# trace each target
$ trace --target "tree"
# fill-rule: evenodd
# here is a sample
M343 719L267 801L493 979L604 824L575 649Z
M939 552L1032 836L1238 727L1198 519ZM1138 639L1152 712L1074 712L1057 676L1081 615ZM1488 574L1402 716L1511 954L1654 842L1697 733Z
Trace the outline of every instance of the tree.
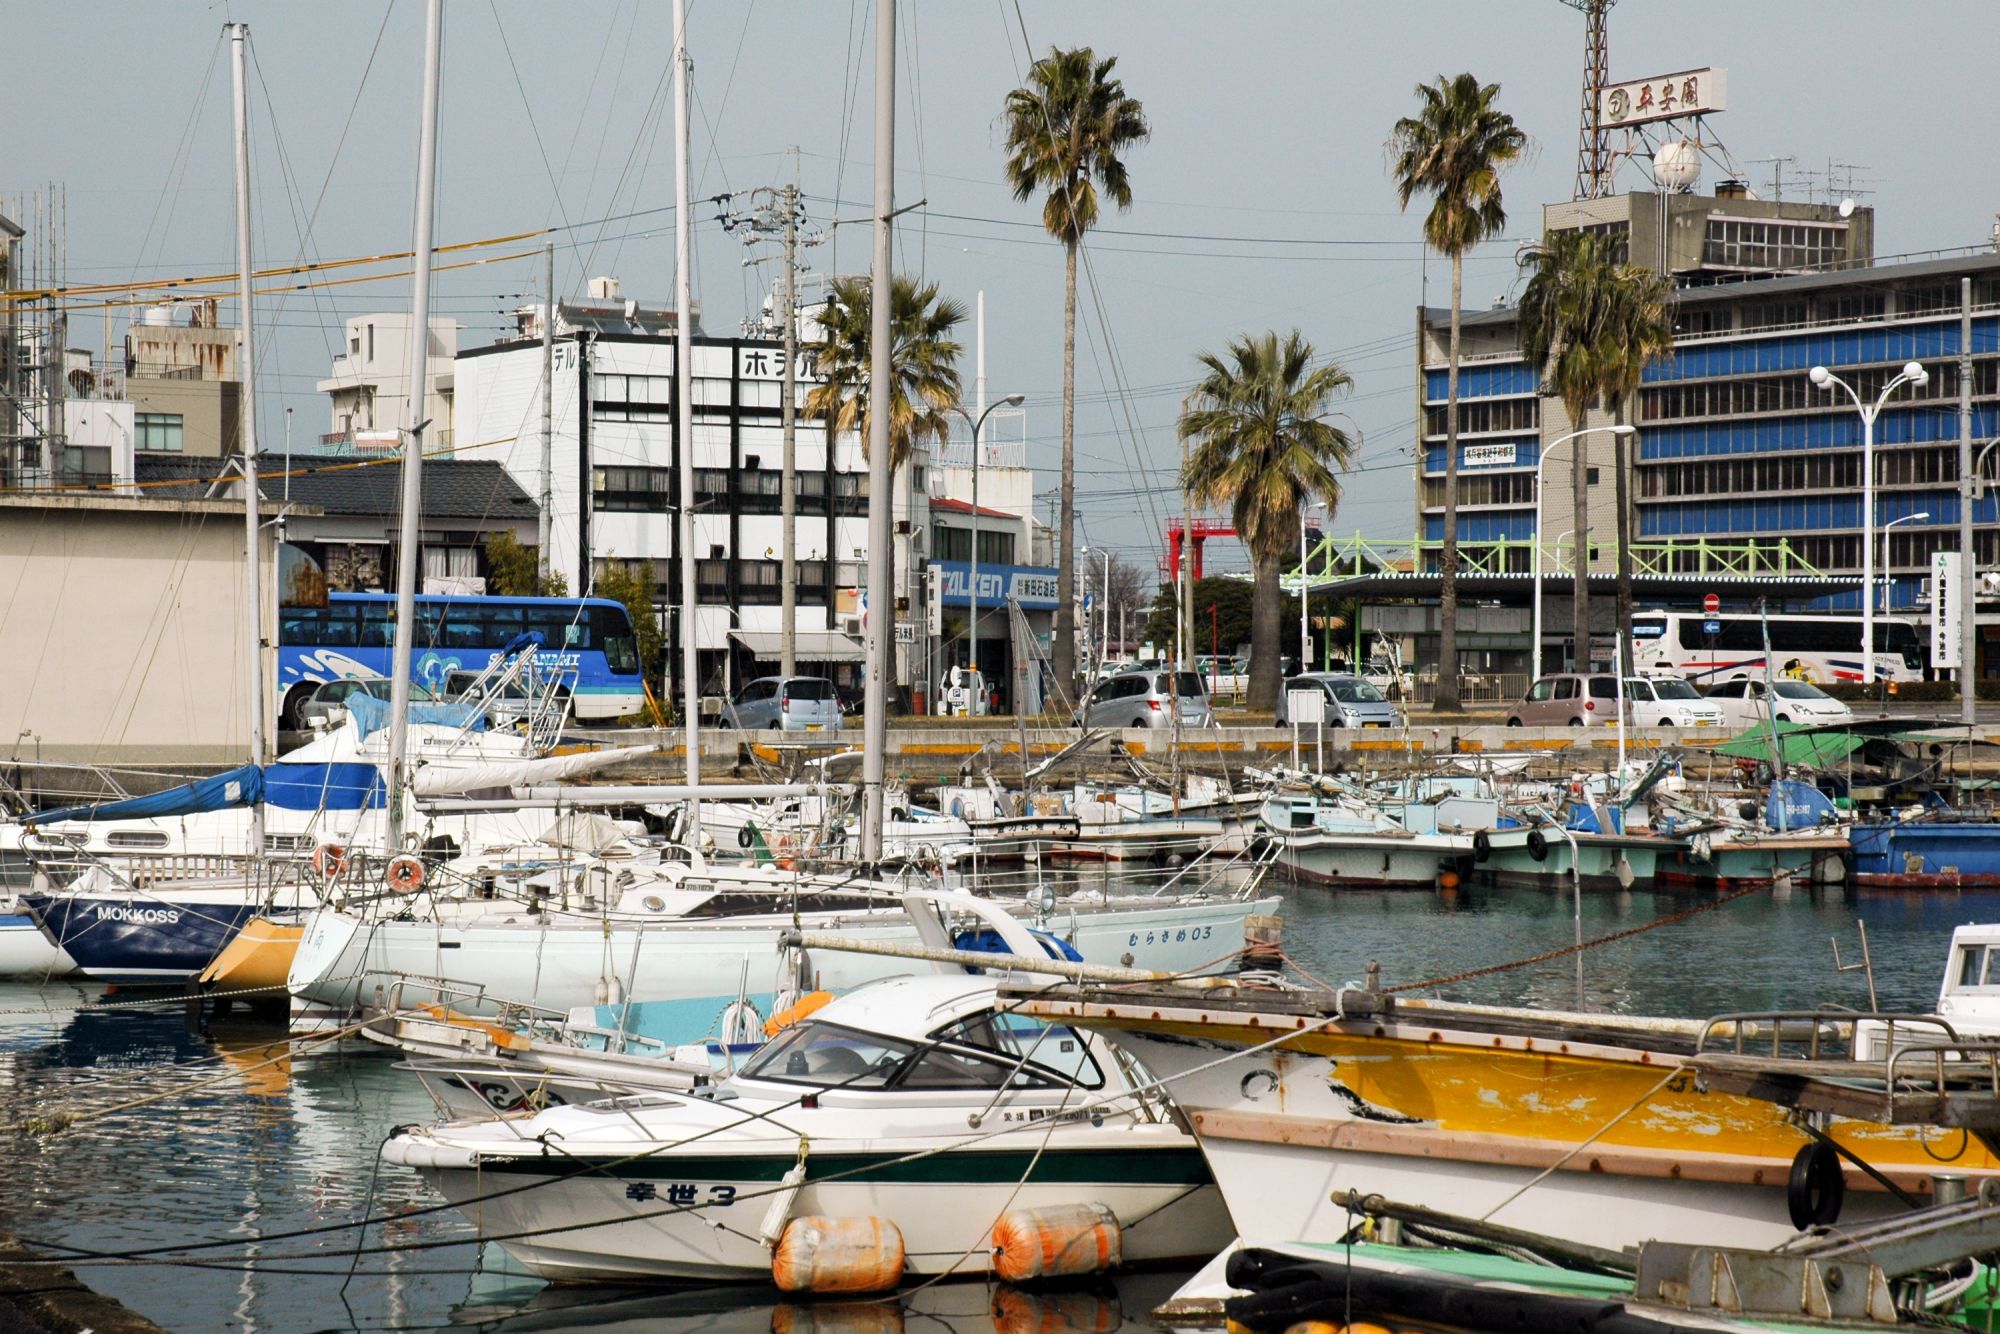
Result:
M1255 587L1239 578L1210 576L1194 581L1192 597L1196 649L1195 657L1212 651L1228 657L1253 638ZM1173 643L1178 612L1177 591L1170 582L1159 585L1141 635L1142 641L1157 645ZM1279 623L1295 625L1298 612L1296 597L1286 593L1281 600Z
M1672 294L1666 278L1633 266L1614 263L1604 242L1592 233L1568 231L1548 234L1528 261L1532 271L1520 304L1522 351L1529 364L1543 367L1545 384L1564 404L1572 431L1585 428L1588 410L1601 404L1621 421L1628 398L1637 389L1646 366L1672 351ZM1578 544L1573 621L1579 666L1588 661L1590 626L1588 579L1588 471L1582 438L1573 442L1573 505ZM1631 582L1625 439L1616 439L1615 463L1619 588L1618 633L1630 642Z
M915 445L947 437L950 412L960 397L961 383L957 363L963 348L951 335L967 316L963 304L941 296L938 283L922 283L907 274L891 279L891 472L900 471ZM825 337L804 347L822 379L806 396L806 412L827 422L830 437L857 431L865 454L869 444L868 398L872 344L872 305L869 279L857 276L835 280L820 319Z
M484 547L487 569L487 586L490 594L502 596L567 596L566 582L561 574L553 571L544 579L538 572L539 559L537 550L522 544L507 532L497 532L485 538Z
M1064 691L1076 685L1074 599L1076 583L1075 448L1075 348L1077 265L1083 236L1099 219L1099 189L1122 211L1131 208L1132 194L1122 152L1150 137L1141 102L1125 94L1121 81L1111 76L1117 58L1097 59L1089 47L1053 49L1030 69L1027 84L1010 92L1005 102L1007 177L1018 201L1043 193L1043 226L1065 248L1064 359L1057 602L1053 631L1053 673Z
M591 596L619 602L626 608L633 627L643 680L654 682L664 679L666 648L665 636L653 599L654 587L653 568L650 562L641 562L635 567L614 560L603 563L597 570Z
M1451 260L1451 296L1447 376L1443 540L1440 563L1441 583L1440 647L1435 708L1442 713L1460 709L1457 640L1458 389L1461 339L1463 257L1468 250L1500 232L1506 221L1499 182L1499 170L1521 158L1529 142L1510 116L1493 106L1500 85L1480 83L1470 72L1417 86L1419 114L1397 120L1388 143L1400 206L1406 209L1417 193L1430 194L1433 203L1423 222L1424 244Z
M1350 466L1356 444L1349 434L1324 420L1336 395L1352 389L1351 376L1331 360L1315 368L1313 348L1296 328L1281 341L1277 332L1241 336L1230 344L1226 359L1206 352L1198 359L1206 372L1183 406L1178 433L1191 446L1182 483L1196 504L1229 505L1238 534L1251 553L1254 573L1250 706L1259 709L1275 707L1281 684L1281 569L1296 556L1300 508L1315 494L1327 500L1330 518L1341 491L1335 472Z

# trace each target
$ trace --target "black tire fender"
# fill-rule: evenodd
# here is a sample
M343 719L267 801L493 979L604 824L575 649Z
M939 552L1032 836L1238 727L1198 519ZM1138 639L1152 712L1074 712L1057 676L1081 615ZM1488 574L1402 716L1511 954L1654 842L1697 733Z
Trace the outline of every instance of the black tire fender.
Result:
M1844 1201L1845 1180L1838 1152L1824 1140L1816 1140L1800 1147L1794 1158L1789 1175L1786 1196L1789 1215L1794 1226L1802 1231L1814 1226L1829 1226L1837 1221Z
M1483 830L1474 832L1472 843L1473 853L1473 860L1477 863L1483 864L1490 859L1492 849L1489 834Z
M752 827L747 823L739 828L737 839L740 848L747 849L752 848L754 841L754 833Z
M1526 842L1526 847L1532 859L1538 862L1546 861L1548 853L1548 840L1540 829L1529 831Z

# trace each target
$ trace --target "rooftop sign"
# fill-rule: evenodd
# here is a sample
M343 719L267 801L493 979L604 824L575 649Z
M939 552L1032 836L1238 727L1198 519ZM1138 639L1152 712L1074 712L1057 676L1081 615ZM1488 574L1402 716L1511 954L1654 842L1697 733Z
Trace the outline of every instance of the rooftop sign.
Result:
M1600 116L1606 127L1625 126L1726 110L1727 70L1709 67L1611 85L1600 93Z

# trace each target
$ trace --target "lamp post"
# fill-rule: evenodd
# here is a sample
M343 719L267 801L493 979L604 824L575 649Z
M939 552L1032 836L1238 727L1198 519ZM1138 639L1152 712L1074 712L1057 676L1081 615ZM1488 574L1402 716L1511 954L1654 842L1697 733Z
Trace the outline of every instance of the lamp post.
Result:
M1912 360L1884 386L1872 405L1864 403L1852 386L1822 365L1814 366L1809 373L1809 380L1814 386L1830 391L1836 387L1845 392L1853 403L1863 422L1863 613L1862 652L1864 685L1875 681L1874 594L1873 542L1874 536L1874 498L1873 441L1875 421L1891 394L1906 383L1920 386L1929 382L1929 373L1918 363Z
M1311 511L1325 511L1327 507L1325 500L1314 500L1299 507L1300 551L1300 628L1301 632L1299 670L1302 673L1313 669L1309 660L1311 641L1309 622L1309 586L1306 574L1306 566L1308 558L1307 535L1307 514Z
M982 411L976 420L961 406L954 405L953 410L966 420L971 428L971 477L970 556L968 586L970 601L968 628L968 668L976 674L980 668L977 659L979 595L978 590L978 569L980 436L986 421L992 412L1003 406L1019 407L1025 400L1024 394L1014 393L997 400ZM987 692L982 677L981 690Z
M1925 521L1930 518L1929 512L1918 512L1891 521L1883 526L1883 578L1882 611L1885 616L1892 611L1891 541L1889 534L1891 529L1901 524ZM1870 589L1871 599L1874 592Z
M1530 684L1542 674L1542 543L1540 529L1542 514L1542 469L1557 446L1586 435L1600 432L1620 436L1636 434L1637 427L1623 423L1583 428L1558 437L1541 450L1536 466L1535 479L1535 520L1532 559L1533 599L1532 657L1533 670ZM1576 561L1576 573L1587 580L1587 554L1580 549ZM1589 645L1578 645L1579 654L1587 655ZM1588 538L1579 536L1579 548L1584 548Z

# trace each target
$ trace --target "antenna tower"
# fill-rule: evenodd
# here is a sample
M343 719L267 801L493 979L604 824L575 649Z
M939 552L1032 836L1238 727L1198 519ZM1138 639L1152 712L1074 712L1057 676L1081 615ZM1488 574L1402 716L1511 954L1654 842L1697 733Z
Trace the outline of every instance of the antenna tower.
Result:
M1586 15L1585 71L1581 97L1577 169L1573 193L1574 200L1600 198L1612 193L1612 158L1601 116L1602 94L1608 82L1607 12L1615 0L1561 0L1565 4Z

